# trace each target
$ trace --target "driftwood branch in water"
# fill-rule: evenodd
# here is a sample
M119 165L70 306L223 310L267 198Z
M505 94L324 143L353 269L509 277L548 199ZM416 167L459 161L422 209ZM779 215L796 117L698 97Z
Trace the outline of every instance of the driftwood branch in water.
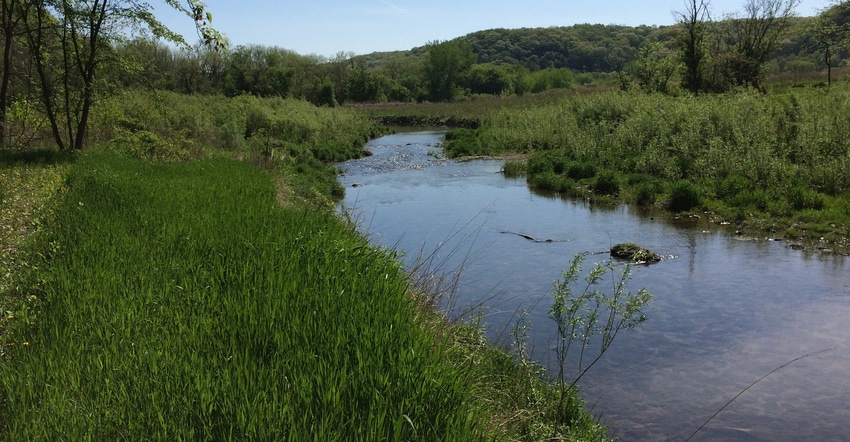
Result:
M552 239L547 239L543 240L534 238L533 236L521 233L514 232L508 231L504 231L501 233L516 235L534 242L543 242L547 243L554 242L556 241Z

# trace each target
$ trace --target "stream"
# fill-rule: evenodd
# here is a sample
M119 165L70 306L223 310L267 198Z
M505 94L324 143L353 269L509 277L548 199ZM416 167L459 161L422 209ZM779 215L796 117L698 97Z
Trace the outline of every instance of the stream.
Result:
M424 261L427 270L458 277L447 302L454 317L480 317L492 342L508 343L520 309L528 310L528 345L535 360L551 368L556 364L553 347L558 329L548 317L553 285L578 253L588 253L583 274L596 262L604 261L612 244L632 241L665 257L659 264L633 267L629 290L646 289L655 296L643 310L649 319L634 330L622 330L601 360L581 379L580 388L594 414L616 435L627 441L702 440L767 441L843 441L850 437L850 261L846 257L794 250L786 242L767 239L743 240L732 232L704 219L677 219L670 213L649 213L627 205L608 206L532 193L523 179L507 179L500 172L503 161L483 160L460 162L441 159L442 131L394 134L371 141L367 147L374 155L340 164L340 182L347 188L343 208L376 245L398 250L408 267Z

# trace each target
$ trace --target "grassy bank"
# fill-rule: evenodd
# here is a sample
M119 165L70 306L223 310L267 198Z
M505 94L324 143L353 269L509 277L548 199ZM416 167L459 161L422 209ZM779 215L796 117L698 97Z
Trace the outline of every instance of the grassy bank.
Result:
M231 99L221 96L189 96L159 91L129 91L99 103L91 130L91 143L141 158L157 161L173 161L224 156L249 161L261 167L275 169L284 178L291 193L286 196L299 202L329 206L345 192L336 179L336 173L328 164L361 156L363 145L381 131L362 114L350 109L319 108L300 100L273 98L262 99L246 95Z
M458 130L451 133L447 151L454 156L524 153L528 159L506 164L506 174L527 175L529 184L536 189L605 200L618 199L641 205L654 205L677 212L710 212L718 222L733 223L741 230L771 231L783 237L819 242L822 247L847 250L850 233L850 112L850 87L796 89L768 95L750 93L693 97L676 97L616 92L575 96L522 109L493 109L475 131Z
M294 126L283 113L263 125L281 131L241 135L239 146L210 148L201 143L204 131L188 132L184 138L168 133L169 127L215 129L203 116L200 123L167 123L165 117L193 114L175 103L135 118L140 128L100 125L100 135L116 130L106 147L36 167L30 162L7 164L10 171L37 167L33 173L44 186L45 202L30 223L44 227L30 234L27 273L3 266L12 276L11 290L4 294L3 352L0 361L0 440L188 440L539 440L555 436L573 440L601 440L605 434L575 395L561 404L558 389L535 364L490 345L476 325L446 324L410 283L393 254L372 248L353 226L311 201L331 201L334 193L316 184L325 178L308 172L314 168L332 174L320 157L321 146L340 146L356 155L361 147L346 139L325 144L321 127L298 144L281 128ZM305 108L312 123L342 118L365 122L363 115ZM4 186L1 194L5 209L18 182ZM128 112L135 108L129 100L115 111ZM195 98L207 107L219 99ZM280 106L301 106L283 101Z

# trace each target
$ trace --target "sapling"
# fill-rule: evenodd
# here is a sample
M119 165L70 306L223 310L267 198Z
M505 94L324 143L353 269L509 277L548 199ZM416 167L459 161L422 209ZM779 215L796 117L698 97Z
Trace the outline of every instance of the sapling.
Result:
M610 259L596 265L583 279L583 284L578 282L586 254L577 254L561 278L554 283L553 292L553 303L549 311L549 318L556 323L558 331L558 341L555 349L558 366L557 382L560 387L560 397L557 415L563 416L563 410L568 393L591 367L598 362L609 347L620 330L632 329L647 319L642 308L653 297L650 293L642 289L635 293L628 292L627 285L631 272L631 265L627 264L620 268ZM578 346L578 375L569 382L565 373L569 352ZM596 335L600 343L598 351L590 362L584 366L585 353ZM597 288L606 274L611 274L612 288L610 294ZM573 291L576 285L584 285L581 291Z

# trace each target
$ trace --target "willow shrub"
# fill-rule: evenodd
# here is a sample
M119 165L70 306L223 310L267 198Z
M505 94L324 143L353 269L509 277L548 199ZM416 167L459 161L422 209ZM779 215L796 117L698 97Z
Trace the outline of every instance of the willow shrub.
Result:
M525 152L531 154L527 164L529 181L534 182L536 173L553 173L576 179L585 179L554 171L555 158L563 158L575 164L587 163L601 169L613 170L625 176L633 174L649 175L671 184L683 179L694 183L706 197L721 199L729 204L752 199L754 189L764 189L768 195L767 210L787 213L789 209L819 207L820 199L809 191L827 197L840 197L850 191L850 124L850 87L835 87L830 89L802 89L774 95L745 92L723 95L671 96L616 92L566 97L559 101L520 109L512 108L493 111L477 130L475 143L493 152ZM642 201L652 201L651 188L640 191ZM542 181L555 182L557 177L548 176Z
M442 339L414 324L405 274L394 257L373 248L332 213L281 208L275 204L275 189L269 176L251 165L223 159L153 164L105 152L92 152L74 164L67 178L69 191L58 210L50 266L34 295L40 300L40 321L14 329L13 341L28 343L9 348L9 360L0 365L0 440L242 440L476 440L480 435L479 416L467 406L469 380L443 361Z

